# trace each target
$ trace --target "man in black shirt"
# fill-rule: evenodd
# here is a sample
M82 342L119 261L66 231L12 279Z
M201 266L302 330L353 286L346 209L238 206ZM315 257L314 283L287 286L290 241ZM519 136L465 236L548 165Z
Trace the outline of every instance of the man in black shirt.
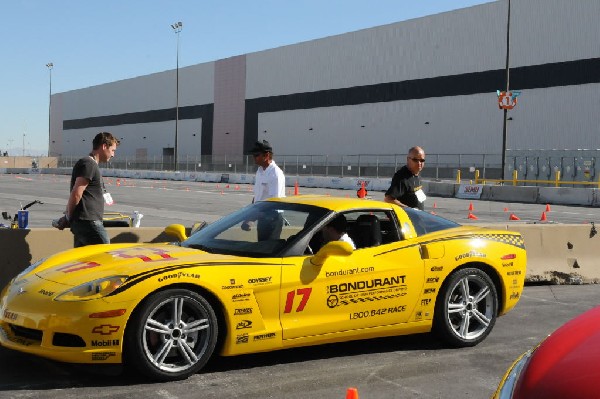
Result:
M111 133L101 132L96 135L93 141L93 149L89 156L80 159L73 168L70 186L70 193L64 217L59 220L57 227L61 230L68 226L74 235L74 248L93 244L106 244L110 242L103 224L104 204L112 204L112 199L110 195L105 189L98 162L106 162L114 156L118 141Z
M407 164L397 171L394 175L389 189L386 191L384 201L390 203L394 203L400 206L405 207L417 208L424 211L424 204L426 197L422 189L422 184L419 175L424 166L425 160L425 154L422 148L417 146L411 148L408 153L407 160Z

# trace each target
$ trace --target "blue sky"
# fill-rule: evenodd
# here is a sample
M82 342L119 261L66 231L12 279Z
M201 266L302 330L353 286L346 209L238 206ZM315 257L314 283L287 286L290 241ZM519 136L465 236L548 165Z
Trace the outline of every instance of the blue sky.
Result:
M8 150L10 155L22 155L24 142L25 155L47 154L48 134L48 109L50 74L46 64L52 61L52 93L62 92L172 69L176 67L176 36L170 25L178 20L184 24L180 37L180 67L196 64L372 27L485 3L491 0L194 0L2 0L2 12L0 18L0 124L0 152Z

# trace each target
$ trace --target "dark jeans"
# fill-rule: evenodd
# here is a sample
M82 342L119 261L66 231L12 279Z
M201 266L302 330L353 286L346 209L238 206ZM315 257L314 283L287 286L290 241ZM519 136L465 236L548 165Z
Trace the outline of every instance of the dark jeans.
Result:
M88 245L99 244L109 244L110 242L109 238L102 221L75 220L71 224L70 229L74 236L74 246L75 248Z
M284 223L283 219L282 214L276 211L275 211L262 214L257 223L257 231L258 241L273 240L277 240L281 237L282 228Z

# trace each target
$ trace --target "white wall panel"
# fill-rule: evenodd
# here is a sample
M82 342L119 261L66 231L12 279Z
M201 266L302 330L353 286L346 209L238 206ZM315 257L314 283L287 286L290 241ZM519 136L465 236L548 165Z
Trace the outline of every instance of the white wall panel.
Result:
M505 62L505 25L498 17L503 8L501 3L491 3L483 5L363 30L260 52L249 54L247 58L248 83L247 97L251 98L373 84L384 82L400 81L504 68Z
M531 65L600 57L600 25L597 20L600 15L600 0L512 0L511 5L511 67ZM502 1L506 21L507 1Z
M105 84L64 93L64 112L63 116L65 120L128 113L170 108L174 108L176 104L176 70L171 70L163 72ZM213 102L214 88L214 63L206 63L179 69L179 106L207 104Z

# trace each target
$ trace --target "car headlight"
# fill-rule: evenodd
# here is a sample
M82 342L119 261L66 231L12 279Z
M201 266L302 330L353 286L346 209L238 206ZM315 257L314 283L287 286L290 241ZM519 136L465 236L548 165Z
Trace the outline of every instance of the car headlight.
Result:
M502 399L512 399L514 391L516 385L519 380L520 375L525 368L529 361L535 349L533 349L526 352L518 358L512 366L507 372L501 386L499 386L497 393L493 398Z
M103 297L111 293L120 286L127 280L128 276L112 276L85 283L70 289L58 295L55 299L57 301L84 301L98 299Z

